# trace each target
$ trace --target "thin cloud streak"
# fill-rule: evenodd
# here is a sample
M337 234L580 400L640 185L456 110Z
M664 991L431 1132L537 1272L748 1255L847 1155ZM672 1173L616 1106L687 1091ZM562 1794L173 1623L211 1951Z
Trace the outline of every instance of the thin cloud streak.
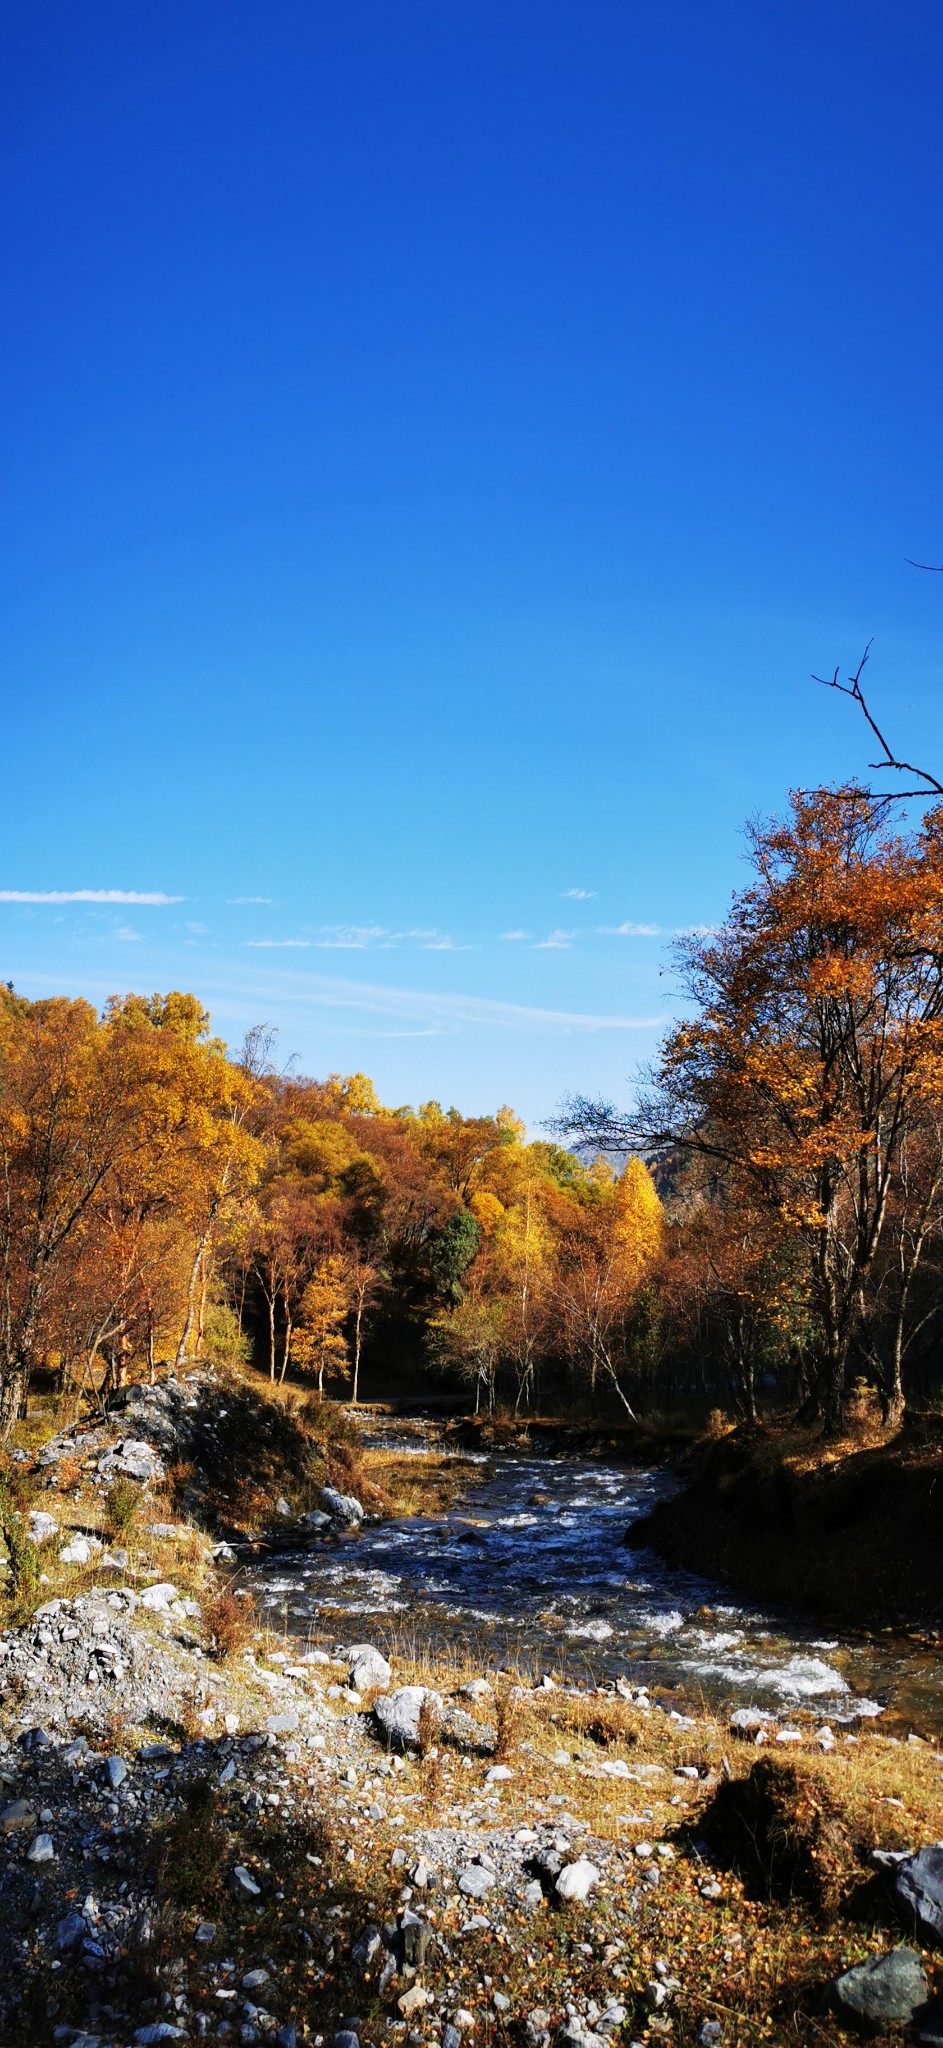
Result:
M373 946L381 950L391 950L403 943L417 944L424 950L449 952L471 950L468 946L459 945L447 934L440 933L436 928L414 928L395 930L377 926L364 927L331 925L316 928L312 936L288 939L269 938L248 940L244 944L255 949L298 948L321 950L366 950Z
M562 892L562 899L568 899L576 901L585 901L594 899L599 893L595 890L588 890L581 888L571 888Z
M671 928L667 928L654 924L627 921L615 926L605 926L596 928L600 935L631 937L649 937L670 935Z
M649 1030L663 1027L670 1019L664 1014L643 1017L572 1012L519 1004L494 998L403 989L328 976L283 974L277 978L277 987L268 978L264 986L270 997L323 1009L356 1011L432 1024L443 1030L469 1025L504 1030L545 1030L563 1033ZM255 993L256 985L242 994Z
M112 904L143 906L166 906L184 901L184 897L157 892L142 892L118 890L22 891L14 890L0 890L0 902L59 905L71 903Z

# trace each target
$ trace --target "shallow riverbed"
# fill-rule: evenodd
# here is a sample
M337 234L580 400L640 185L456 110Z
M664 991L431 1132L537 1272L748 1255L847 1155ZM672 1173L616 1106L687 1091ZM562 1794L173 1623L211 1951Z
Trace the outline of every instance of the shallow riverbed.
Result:
M387 1522L252 1568L249 1576L258 1604L270 1622L322 1642L368 1640L414 1655L429 1651L469 1655L479 1668L511 1667L532 1678L546 1671L572 1681L621 1677L682 1690L716 1704L757 1705L784 1713L804 1705L834 1724L883 1713L931 1732L943 1727L943 1660L931 1650L889 1634L837 1638L821 1625L740 1602L726 1590L668 1566L631 1540L631 1527L674 1482L662 1471L628 1471L594 1462L504 1454L481 1462L481 1476L464 1495L460 1509L444 1516Z

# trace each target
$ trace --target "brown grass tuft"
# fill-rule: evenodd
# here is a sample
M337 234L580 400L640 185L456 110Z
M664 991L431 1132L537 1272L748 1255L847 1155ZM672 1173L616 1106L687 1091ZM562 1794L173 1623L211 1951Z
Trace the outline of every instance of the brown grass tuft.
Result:
M228 1585L203 1607L203 1624L209 1638L212 1653L218 1662L227 1662L249 1646L255 1634L254 1614L251 1602L239 1599Z
M785 1903L797 1899L830 1914L861 1878L861 1865L855 1850L848 1814L843 1808L834 1777L812 1760L785 1760L766 1755L755 1763L745 1778L722 1781L701 1817L701 1831L726 1867L736 1870L752 1895Z

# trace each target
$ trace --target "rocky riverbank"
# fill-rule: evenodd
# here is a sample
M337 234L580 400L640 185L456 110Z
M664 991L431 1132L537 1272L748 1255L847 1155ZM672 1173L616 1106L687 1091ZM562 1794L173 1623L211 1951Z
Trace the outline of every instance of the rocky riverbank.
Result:
M737 1430L690 1448L681 1466L685 1485L632 1531L633 1543L641 1536L673 1564L716 1576L758 1598L783 1602L869 1628L923 1626L940 1633L943 1603L943 1418L914 1416L890 1438L873 1429L833 1444L810 1432L774 1428Z
M20 1615L0 1636L0 2035L5 2043L110 2048L202 2041L324 2048L603 2048L636 2042L723 2044L840 2040L842 2026L909 2027L918 2041L943 2041L939 1992L943 1894L943 1762L934 1743L824 1726L808 1713L709 1715L625 1681L584 1689L548 1674L526 1687L512 1673L384 1655L373 1642L288 1638L255 1628L238 1565L266 1535L246 1520L245 1432L257 1443L272 1541L286 1528L353 1556L372 1506L349 1483L354 1464L300 1456L290 1418L250 1417L254 1391L200 1374L135 1393L115 1419L20 1450L7 1475L8 1602Z

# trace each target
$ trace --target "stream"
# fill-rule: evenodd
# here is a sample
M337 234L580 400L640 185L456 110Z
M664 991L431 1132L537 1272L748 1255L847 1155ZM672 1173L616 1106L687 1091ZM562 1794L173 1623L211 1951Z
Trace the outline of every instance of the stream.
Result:
M882 1713L890 1723L936 1732L943 1723L943 1660L934 1648L892 1633L830 1632L825 1624L739 1600L730 1590L669 1566L647 1549L633 1546L626 1532L676 1484L670 1473L505 1452L476 1458L481 1470L452 1512L380 1523L252 1566L246 1580L268 1623L319 1643L366 1641L413 1659L428 1651L473 1661L479 1670L511 1669L532 1680L546 1672L572 1684L618 1679L670 1689L717 1707L755 1706L787 1716L800 1707L843 1726ZM386 1447L421 1458L427 1452L415 1438L385 1436Z

